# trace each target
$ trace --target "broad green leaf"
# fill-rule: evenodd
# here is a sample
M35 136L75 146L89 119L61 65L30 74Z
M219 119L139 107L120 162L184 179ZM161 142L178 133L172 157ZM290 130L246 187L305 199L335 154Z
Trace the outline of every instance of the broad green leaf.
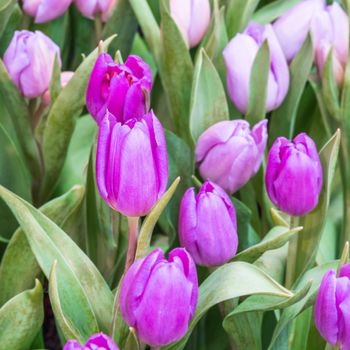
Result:
M0 185L0 196L8 205L15 215L21 227L25 233L32 250L38 262L46 276L48 278L54 261L57 260L59 268L59 285L68 289L73 287L88 299L90 305L96 317L99 326L102 331L106 332L110 331L112 313L113 297L111 291L99 272L90 260L70 238L54 223L39 211L26 202ZM69 309L70 305L66 304L65 312L72 312L79 320L83 328L83 315L81 315L73 309ZM69 298L62 298L62 303L66 301L69 304Z
M271 120L269 124L270 128L269 133L270 144L279 136L284 136L291 139L294 135L294 127L298 108L308 77L312 67L314 55L311 37L309 34L308 36L299 52L293 60L290 66L290 81L288 93L281 106L273 112Z
M1 0L0 3L0 39L5 29L12 12L17 2L16 0Z
M251 73L250 80L250 85L248 109L247 113L246 118L249 121L250 125L254 125L265 117L266 109L267 85L270 66L270 55L268 43L266 40L259 50L254 61Z
M0 306L17 294L27 289L31 288L36 277L40 275L41 271L23 230L19 228L12 237L4 253L0 266L0 296ZM45 204L40 210L45 215L52 220L58 225L62 227L67 220L83 200L84 192L84 187L76 186L65 194Z
M196 62L193 81L191 97L190 120L190 129L193 140L196 142L201 134L208 128L214 124L220 121L229 119L229 115L225 91L219 75L204 49L201 49Z
M34 288L23 292L10 299L0 310L0 343L2 349L21 350L25 350L29 349L31 344L35 338L41 327L44 319L43 298L43 289L39 281L36 280Z
M41 199L44 200L51 194L56 184L62 169L67 153L70 140L76 123L76 119L81 112L85 104L85 94L91 71L98 55L98 47L82 62L72 78L58 96L49 113L44 132L42 149L43 151L43 158L45 166L45 173L40 195ZM115 37L111 37L104 42L103 49L106 50L109 44Z
M59 95L62 89L61 80L61 70L58 61L58 56L55 57L55 58L52 75L49 88L50 92L51 104L53 104Z
M293 323L291 334L297 334L297 336L292 338L292 342L290 344L290 350L308 350L308 347L307 347L309 332L313 316L313 308L308 308L299 315L296 318Z
M247 295L260 294L274 295L287 298L293 296L293 293L286 289L271 278L265 273L253 265L242 262L233 262L222 266L213 272L201 285L199 289L199 297L196 312L190 324L189 329L184 338L177 342L164 348L168 350L178 350L183 349L190 335L198 321L202 318L209 308L223 301Z

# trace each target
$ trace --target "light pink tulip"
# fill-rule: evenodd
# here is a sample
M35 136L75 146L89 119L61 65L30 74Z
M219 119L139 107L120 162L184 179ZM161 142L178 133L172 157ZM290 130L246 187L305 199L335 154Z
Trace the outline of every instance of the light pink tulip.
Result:
M68 8L72 2L72 0L23 0L23 9L25 13L35 18L35 23L42 23L50 21L64 14L64 13Z

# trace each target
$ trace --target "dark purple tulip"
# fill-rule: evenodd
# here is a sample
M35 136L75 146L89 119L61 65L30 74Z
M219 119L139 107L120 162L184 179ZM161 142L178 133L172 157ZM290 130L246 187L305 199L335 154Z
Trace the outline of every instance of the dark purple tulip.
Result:
M81 345L78 341L74 340L69 340L65 345L63 349L64 350L119 350L119 349L112 339L106 335L102 333L98 333L90 337L85 345L86 346Z
M122 282L120 297L120 307L122 315L127 324L135 329L141 341L155 347L163 346L176 341L183 337L187 331L189 323L193 316L196 308L198 296L198 284L196 268L191 257L184 248L173 249L170 253L167 261L161 249L157 248L150 253L147 257L136 261L127 272Z
M140 118L149 111L149 96L152 86L152 73L149 66L139 57L134 55L128 57L125 64L116 64L109 54L103 52L98 58L91 74L87 92L86 103L89 111L96 121L99 124L104 117L107 109L111 113L121 122L134 118Z
M132 118L121 124L109 111L101 123L98 138L96 161L96 175L98 188L103 199L107 202L109 206L127 216L133 217L146 215L166 190L168 178L168 162L164 132L162 125L152 111L140 119Z
M339 277L336 276L336 271L332 269L327 272L324 276L320 286L316 300L314 312L315 324L322 337L330 344L333 346L338 346L342 350L350 350L350 264L346 264L340 270Z
M307 134L301 133L291 141L283 137L277 138L269 152L268 156L265 180L268 194L271 200L277 207L289 215L300 216L304 215L312 211L317 205L322 186L322 167L315 143Z
M221 265L233 258L236 253L238 244L236 217L235 209L228 195L218 186L207 180L200 189L198 194L196 195L193 187L187 190L181 202L179 216L179 236L181 245L187 249L197 264L205 266L216 266Z

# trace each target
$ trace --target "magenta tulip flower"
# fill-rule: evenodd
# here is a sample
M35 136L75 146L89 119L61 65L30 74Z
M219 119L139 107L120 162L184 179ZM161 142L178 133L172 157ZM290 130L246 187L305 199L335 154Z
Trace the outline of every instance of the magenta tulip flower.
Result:
M338 278L334 269L329 270L324 276L321 283L316 300L314 312L315 320L315 324L322 337L332 346L338 346L342 350L350 350L350 284L350 264L342 266Z
M170 0L170 13L172 17L177 25L187 45L191 48L199 44L206 32L208 28L210 20L210 4L209 0Z
M41 23L48 22L64 14L67 10L72 2L72 0L23 0L23 8L24 12L30 16L34 17L36 23Z
M259 49L266 39L268 43L270 52L270 68L268 73L266 111L269 112L279 107L283 101L288 91L289 85L289 70L285 57L271 25L260 25L256 23L251 23L244 32L236 35L229 43L224 50L223 53L227 71L227 85L230 98L240 112L244 114L247 112L250 93L250 80L253 64Z
M168 163L165 138L163 127L152 111L138 119L130 119L123 124L118 121L109 111L101 123L98 138L96 168L97 185L101 195L110 207L129 217L136 217L146 215L165 191L168 179Z
M323 179L321 162L314 141L304 133L301 133L291 141L283 137L277 138L269 152L267 161L265 182L268 194L272 202L280 209L289 215L302 216L312 211L317 205L322 186L322 179Z
M97 16L101 16L102 21L106 22L108 18L111 13L116 2L116 0L75 0L76 5L79 10L84 16L92 19Z
M124 122L128 119L135 118L139 118L149 111L149 97L152 86L152 73L150 68L139 56L129 56L124 64L116 64L109 54L103 52L98 58L91 74L87 92L86 103L89 111L96 121L99 124L104 117L107 109L116 117L118 121Z
M211 180L217 184L230 194L235 192L247 183L257 172L261 164L267 141L267 120L263 120L257 124L250 131L249 123L244 120L233 120L231 121L222 121L208 128L199 138L195 149L196 158L202 178Z
M51 79L55 58L57 55L61 66L60 55L60 49L51 39L39 31L33 32L24 30L22 31L16 31L4 55L4 64L10 76L18 88L25 97L32 98L38 97L48 89Z
M129 326L135 328L139 338L143 342L155 347L165 346L182 338L188 330L188 325L195 312L198 295L198 285L196 267L190 255L182 247L170 251L168 260L166 260L161 249L157 248L150 253L147 257L136 261L130 268L122 281L120 297L120 308L123 318Z
M106 335L102 333L98 333L90 337L84 347L78 341L74 340L69 340L65 345L63 349L64 350L119 350L119 349L112 339Z
M179 218L179 236L181 245L187 249L193 258L196 264L204 266L219 266L229 261L236 254L238 243L236 216L235 208L227 194L218 186L207 180L200 189L197 196L193 187L186 191L180 205Z

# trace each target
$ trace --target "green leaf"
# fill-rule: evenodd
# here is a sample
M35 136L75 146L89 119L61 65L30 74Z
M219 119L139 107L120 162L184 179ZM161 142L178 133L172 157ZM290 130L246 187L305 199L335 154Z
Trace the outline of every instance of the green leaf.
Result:
M0 306L17 294L27 289L31 288L36 277L40 275L41 271L23 230L19 228L12 237L3 255L0 267L0 297ZM41 212L61 227L65 223L75 210L82 202L84 194L84 188L79 186L75 186L67 193L49 202L39 209Z
M291 139L294 135L294 129L298 108L313 62L313 57L314 55L311 37L309 34L308 36L299 52L293 60L290 66L290 81L288 93L281 106L273 112L270 123L269 138L271 144L278 136L284 136Z
M254 61L252 70L250 78L250 85L249 98L248 109L247 113L246 118L249 121L250 125L254 125L265 117L266 109L267 85L270 66L270 55L268 43L266 40L259 50Z
M98 47L82 62L72 78L58 96L49 113L44 132L42 150L43 148L43 158L45 166L45 173L41 189L40 198L44 201L52 192L56 184L62 169L67 153L70 140L76 123L76 119L80 114L85 104L85 94L90 75L98 54ZM115 37L111 37L104 42L103 49L106 50L109 44Z
M7 25L8 21L17 2L16 0L1 0L0 3L0 39Z
M62 89L61 82L61 70L58 61L58 56L55 57L55 58L51 80L49 90L50 90L51 106L55 101L59 95Z
M200 135L210 126L220 121L229 119L229 115L225 91L219 75L204 49L201 49L196 62L193 80L191 99L190 120L190 129L193 140L196 142Z
M199 297L196 312L190 324L189 329L184 338L177 342L164 348L168 350L178 350L183 349L191 333L198 322L208 310L211 307L223 301L247 295L260 294L265 294L278 296L287 298L293 296L293 294L275 281L262 271L253 265L242 262L234 262L222 266L213 272L201 285L199 289Z
M57 260L59 267L59 284L68 288L73 286L88 298L89 303L95 314L98 324L102 331L106 332L110 331L113 301L113 296L108 286L94 265L89 259L71 239L54 223L39 211L26 202L0 185L0 197L6 202L13 212L26 235L27 239L36 258L47 278L48 278L54 261ZM68 306L63 308L67 314L71 311L79 319L80 314L69 309L69 298L66 299L62 298L62 302L67 301ZM83 323L82 317L78 320Z
M2 349L21 350L25 350L29 349L31 344L35 338L41 327L44 319L43 300L43 290L40 282L36 279L35 287L31 290L24 291L11 299L0 309L0 343Z

